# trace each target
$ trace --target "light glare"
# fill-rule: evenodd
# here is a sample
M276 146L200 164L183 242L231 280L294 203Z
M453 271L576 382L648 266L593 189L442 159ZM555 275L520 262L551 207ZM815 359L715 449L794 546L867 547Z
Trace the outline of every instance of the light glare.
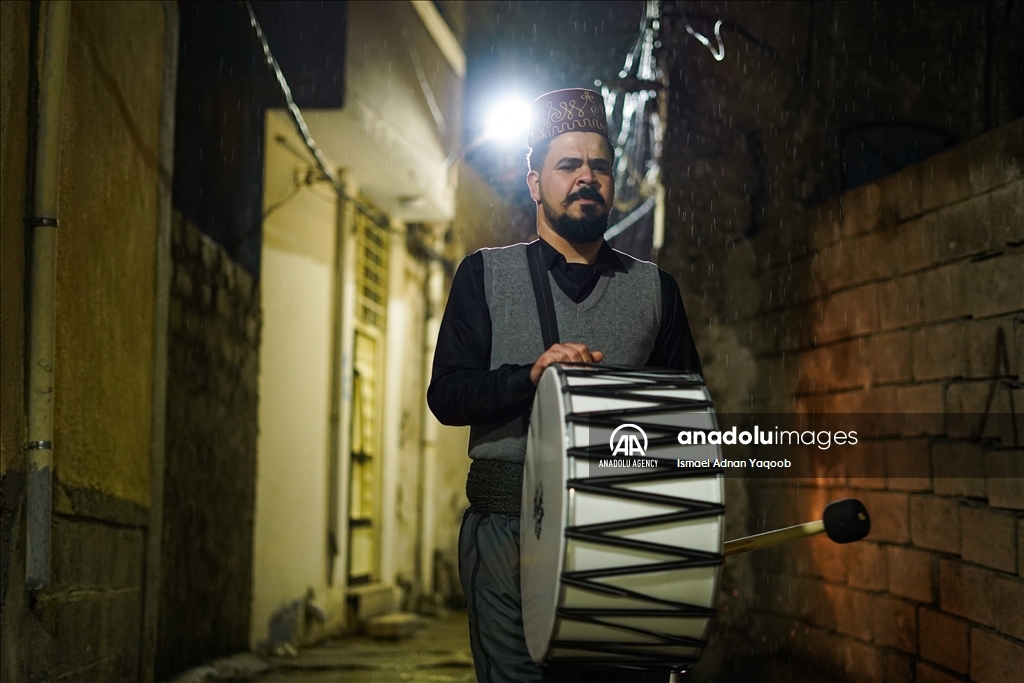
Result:
M529 130L530 106L526 100L515 98L509 98L501 101L492 108L488 114L484 135L488 139L505 143L525 141Z

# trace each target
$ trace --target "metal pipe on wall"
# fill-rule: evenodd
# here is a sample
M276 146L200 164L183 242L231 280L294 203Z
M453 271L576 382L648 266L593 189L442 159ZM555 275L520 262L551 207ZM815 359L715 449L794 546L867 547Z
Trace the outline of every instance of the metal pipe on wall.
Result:
M347 580L339 558L346 555L347 540L343 535L342 520L347 517L347 498L344 494L343 482L348 478L343 476L343 465L349 460L341 455L348 442L344 437L347 422L344 407L347 403L344 393L346 385L345 350L346 315L352 315L352 305L347 301L346 274L352 273L354 256L349 242L354 223L354 204L345 198L346 192L352 192L351 181L342 171L338 173L338 182L343 191L338 196L336 210L334 256L332 267L331 362L331 378L329 408L329 421L327 515L327 586L345 586Z
M50 581L50 531L53 455L53 424L56 242L57 238L63 97L70 18L70 1L52 0L46 4L45 34L40 79L34 174L33 215L27 219L32 254L29 290L28 422L27 461L27 520L26 587L31 590L46 588Z
M435 594L434 569L436 502L435 476L440 424L423 401L421 482L419 552L418 565L421 588L426 595ZM429 262L425 287L427 311L425 330L423 375L425 385L430 380L436 343L444 307L444 267L440 260L432 258ZM429 247L435 253L444 253L443 235L437 226L432 226L433 240Z
M404 366L408 329L408 307L406 299L406 262L407 254L405 225L393 219L389 236L387 318L385 339L384 408L382 412L383 432L383 446L381 450L379 532L379 577L381 582L389 584L396 581L396 546L399 530L398 488L402 474L401 455L404 396L403 388L409 383L408 372Z
M336 304L336 317L339 322L340 335L332 349L332 362L337 368L337 384L332 387L332 436L330 456L334 469L330 486L337 487L332 495L329 523L337 545L332 567L332 588L337 599L344 606L344 597L348 588L351 443L356 305L357 294L356 273L356 215L359 190L357 179L347 173L342 176L342 190L338 199L338 217L335 247L341 260L334 273Z

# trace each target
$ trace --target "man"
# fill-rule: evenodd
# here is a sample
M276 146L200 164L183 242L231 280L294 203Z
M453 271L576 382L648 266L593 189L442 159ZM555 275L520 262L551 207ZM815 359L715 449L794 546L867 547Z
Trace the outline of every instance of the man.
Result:
M481 250L467 257L456 272L438 338L427 403L444 425L471 425L469 452L472 462L466 487L470 504L460 531L460 576L467 600L475 668L480 683L582 680L580 672L543 670L531 661L524 641L519 584L519 512L529 414L537 382L548 365L561 362L610 363L640 367L644 365L700 373L700 366L675 280L654 265L613 250L603 239L614 198L612 154L602 96L592 90L572 89L546 93L533 103L527 183L537 206L538 242ZM536 250L550 280L559 340L546 349L528 264L528 250ZM585 681L667 681L667 675L622 670L586 674Z

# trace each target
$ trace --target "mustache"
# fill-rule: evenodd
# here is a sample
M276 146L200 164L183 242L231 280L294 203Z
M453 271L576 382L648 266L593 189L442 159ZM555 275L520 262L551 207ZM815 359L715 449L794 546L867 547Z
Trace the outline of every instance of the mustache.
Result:
M567 208L572 203L581 199L591 200L605 207L605 201L602 195L596 190L588 186L583 186L578 190L568 195L562 203L563 208Z

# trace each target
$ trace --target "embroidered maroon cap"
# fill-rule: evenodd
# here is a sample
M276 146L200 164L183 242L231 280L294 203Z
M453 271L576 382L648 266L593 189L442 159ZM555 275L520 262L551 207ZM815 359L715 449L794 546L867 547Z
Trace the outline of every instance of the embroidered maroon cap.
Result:
M587 89L573 88L553 91L540 96L533 103L531 110L531 120L529 142L531 148L558 135L571 132L594 132L608 138L609 134L603 97L600 93Z

